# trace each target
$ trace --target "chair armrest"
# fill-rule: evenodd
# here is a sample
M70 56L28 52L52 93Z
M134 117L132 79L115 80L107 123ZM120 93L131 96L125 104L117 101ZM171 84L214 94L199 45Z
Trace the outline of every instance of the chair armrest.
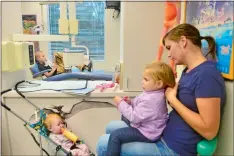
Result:
M197 151L198 155L202 156L209 155L213 155L217 147L217 137L213 138L215 139L209 141L205 139L201 140L197 145Z
M49 72L53 69L48 69L37 73L33 75L33 78L35 78L43 75L44 73Z

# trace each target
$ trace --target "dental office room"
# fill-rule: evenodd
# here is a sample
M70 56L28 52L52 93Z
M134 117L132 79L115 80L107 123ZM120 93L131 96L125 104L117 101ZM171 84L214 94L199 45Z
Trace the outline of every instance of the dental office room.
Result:
M125 156L193 155L234 155L233 148L233 108L234 82L233 27L233 2L219 1L192 2L186 1L182 2L130 1L84 1L25 1L17 2L5 1L1 2L1 107L1 155L41 155L110 156L120 155Z

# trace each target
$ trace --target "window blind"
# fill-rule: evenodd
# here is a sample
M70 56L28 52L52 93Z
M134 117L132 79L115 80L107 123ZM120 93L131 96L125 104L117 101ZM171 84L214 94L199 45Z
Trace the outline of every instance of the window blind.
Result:
M104 60L104 22L105 2L98 1L100 2L85 2L85 1L81 3L76 3L76 13L77 11L76 18L78 19L79 25L78 35L76 35L76 44L79 45L84 45L88 47L90 54L90 58L93 60ZM59 4L49 4L48 8L49 30L50 34L56 35L60 34L58 32L58 20L60 17L60 10ZM66 48L73 51L76 50L82 50L78 48L71 47L71 42L50 42L49 45L49 53L51 58L54 52L63 51L65 47ZM67 14L68 16L68 11Z

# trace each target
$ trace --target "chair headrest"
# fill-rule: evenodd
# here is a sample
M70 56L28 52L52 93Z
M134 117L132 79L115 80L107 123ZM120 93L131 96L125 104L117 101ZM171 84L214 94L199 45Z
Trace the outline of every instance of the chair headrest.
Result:
M40 72L38 66L38 64L36 62L30 69L33 74L39 73Z

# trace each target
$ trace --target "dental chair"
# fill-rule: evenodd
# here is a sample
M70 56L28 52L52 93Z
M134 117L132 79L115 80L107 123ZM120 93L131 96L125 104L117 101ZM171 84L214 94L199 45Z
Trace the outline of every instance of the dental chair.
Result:
M84 53L80 52L76 51L78 52L55 52L54 55L55 62L58 64L57 73L59 73L59 74L49 77L44 76L44 73L51 71L51 69L40 71L38 67L38 64L36 62L30 69L31 72L33 76L33 79L38 79L46 81L58 81L75 79L86 80L101 80L112 81L113 79L114 73L101 71L99 70L93 70L93 63L90 59L89 55L84 55ZM82 66L78 69L78 64ZM83 68L83 67L87 67L88 68Z
M49 77L44 76L43 74L52 70L50 69L42 71L39 71L37 63L35 63L34 66L31 67L30 70L33 76L33 79L41 80L46 81L55 81L72 80L100 80L111 81L113 80L113 76L114 74L110 72L111 73L109 73L102 71L95 70L88 72L90 71L87 71L81 72L78 68L74 67L71 70L71 72L65 73L63 73Z

